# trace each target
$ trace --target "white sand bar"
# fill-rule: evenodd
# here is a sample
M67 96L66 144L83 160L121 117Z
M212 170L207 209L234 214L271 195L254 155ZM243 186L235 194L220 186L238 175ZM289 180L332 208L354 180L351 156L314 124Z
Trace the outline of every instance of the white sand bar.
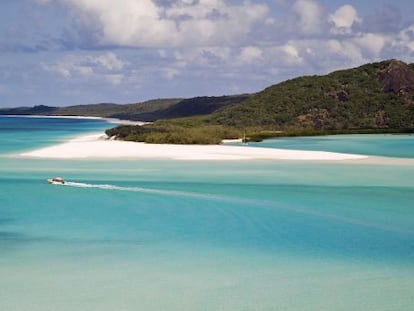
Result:
M181 145L151 144L110 140L106 139L101 133L77 138L64 143L20 154L20 156L42 158L69 159L94 158L122 158L145 159L163 159L186 160L242 160L257 159L280 160L315 160L319 161L352 160L364 159L368 156L359 155L314 151L306 151L240 146L212 145Z

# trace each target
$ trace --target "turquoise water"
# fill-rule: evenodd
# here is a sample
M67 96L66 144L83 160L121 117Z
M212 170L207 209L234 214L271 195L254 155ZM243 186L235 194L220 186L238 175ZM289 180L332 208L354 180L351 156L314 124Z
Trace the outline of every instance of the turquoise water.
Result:
M12 154L57 142L72 136L99 130L108 126L104 121L60 119L25 119L15 118L7 123L0 116L0 127L9 127L0 131L0 298L0 310L412 310L414 306L414 164L414 160L363 162L223 161L69 160L47 160L18 158ZM393 136L363 136L366 141L374 140L378 156L383 154L378 144L396 143ZM329 137L345 150L348 145L354 148L359 136ZM64 186L49 186L44 179L60 174L71 182ZM407 150L411 136L400 136L400 150ZM12 130L17 127L25 128L25 122L31 123L30 131ZM294 144L298 150L302 145L299 138ZM353 149L351 153L364 153ZM401 157L410 157L404 152Z
M12 116L0 116L0 152L3 153L14 151L25 150L32 147L41 147L55 144L65 139L71 138L86 132L102 132L107 128L115 126L105 121L97 119L69 118L32 117Z
M250 143L251 146L269 147L273 148L327 151L346 153L353 153L378 156L405 158L414 158L414 135L402 134L385 134L381 135L344 135L326 136L291 138L270 139L259 143Z

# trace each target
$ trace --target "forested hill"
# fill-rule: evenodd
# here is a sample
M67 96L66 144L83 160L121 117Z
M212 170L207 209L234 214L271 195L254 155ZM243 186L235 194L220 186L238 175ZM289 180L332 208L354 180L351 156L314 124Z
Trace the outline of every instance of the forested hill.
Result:
M382 129L390 128L397 129L414 128L414 64L408 65L396 59L364 65L357 68L343 70L320 76L306 76L293 79L271 86L256 94L214 97L198 97L187 99L160 99L139 103L122 105L110 104L81 105L66 107L37 106L29 108L0 109L0 114L30 114L91 116L112 117L129 120L152 121L188 117L197 117L183 122L194 124L212 124L244 128L257 127L262 129L275 130L309 129L320 130L363 129Z
M329 130L352 129L381 129L388 128L399 129L414 128L414 64L408 65L398 60L390 60L361 66L357 68L338 71L322 76L309 76L293 79L270 87L252 96L240 104L220 111L209 116L207 122L238 127L257 127L275 130L304 129Z
M115 118L138 121L154 121L160 119L167 119L210 114L224 107L237 104L246 99L249 95L235 95L233 96L205 97L198 97L187 99L157 99L139 103L119 105L121 104L106 103L83 105L79 105L64 107L54 107L42 105L31 107L20 107L16 108L0 109L0 114L31 115L47 115L70 116L91 116Z
M142 127L124 126L106 131L109 135L128 140L164 143L216 143L225 138L234 138L246 135L252 139L280 135L307 135L337 133L380 132L414 132L414 64L409 65L397 60L390 60L365 65L355 68L337 71L321 76L308 76L296 78L271 86L256 94L214 97L197 97L189 99L162 99L127 105L104 104L73 106L64 108L41 106L29 108L0 109L0 114L26 114L71 115L113 117L124 119L156 122Z

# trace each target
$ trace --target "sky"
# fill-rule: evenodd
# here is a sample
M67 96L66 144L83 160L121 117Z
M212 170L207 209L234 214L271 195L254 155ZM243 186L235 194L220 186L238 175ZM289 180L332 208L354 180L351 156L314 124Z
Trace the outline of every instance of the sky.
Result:
M410 0L239 0L0 0L0 107L8 107L42 105L62 106L108 102L115 103L132 103L159 98L181 98L197 96L216 96L257 92L271 85L302 75L326 74L335 70L354 67L367 63L394 58L409 63L414 62L414 1Z

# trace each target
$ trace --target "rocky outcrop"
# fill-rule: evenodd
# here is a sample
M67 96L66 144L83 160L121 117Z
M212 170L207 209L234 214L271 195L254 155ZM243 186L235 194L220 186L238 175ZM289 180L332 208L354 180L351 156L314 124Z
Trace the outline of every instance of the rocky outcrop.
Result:
M297 118L297 120L302 127L310 127L316 129L323 129L325 125L326 120L329 118L329 112L325 109L317 109L315 108L310 110L307 114L299 115Z
M414 72L408 65L401 61L396 60L392 60L389 64L379 75L379 81L384 92L392 92L399 95L404 95L414 91Z
M333 91L327 94L330 97L340 101L343 102L349 101L349 97L348 93L344 90L339 90L341 91Z

